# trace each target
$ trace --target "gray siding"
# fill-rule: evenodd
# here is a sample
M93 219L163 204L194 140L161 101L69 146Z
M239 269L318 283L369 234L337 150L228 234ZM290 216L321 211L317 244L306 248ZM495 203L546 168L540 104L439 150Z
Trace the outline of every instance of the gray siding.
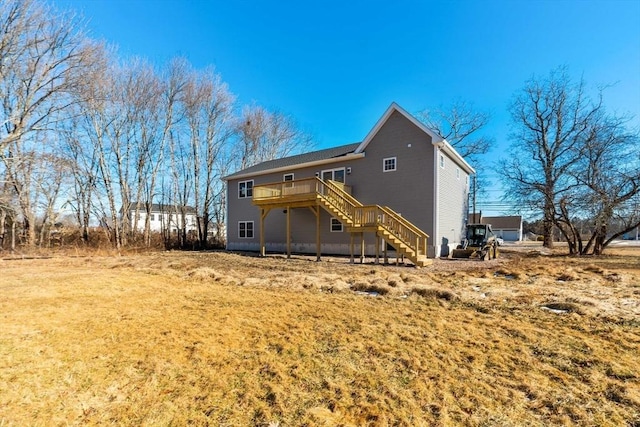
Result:
M468 199L469 175L449 156L444 151L436 150L438 155L445 156L444 169L440 165L440 159L437 160L438 209L437 215L438 221L438 227L435 244L440 246L437 252L440 256L448 256L451 249L456 247L463 240L465 221L468 215Z
M459 243L466 213L467 187L467 174L460 167L460 180L456 179L454 162L448 158L445 170L441 172L435 167L437 150L432 143L431 137L400 112L394 111L377 131L365 149L365 156L357 159L337 159L332 163L314 167L294 168L251 178L256 185L283 181L283 174L294 173L295 180L313 177L325 170L344 167L351 170L345 177L345 184L352 187L352 195L364 204L376 204L390 207L430 235L430 258L438 254L443 237ZM228 250L259 250L259 209L252 205L250 198L238 199L238 182L246 179L229 179L228 184L228 211L227 246ZM294 252L315 253L316 224L315 215L307 208L291 209L291 226L292 248ZM267 216L265 222L266 251L286 251L286 213L281 210L273 209ZM341 233L330 232L330 215L322 209L321 218L321 230L322 252L326 254L350 254L350 235L346 231ZM254 236L250 239L238 238L238 221L254 221ZM370 232L365 237L367 255L375 254L375 236ZM383 172L383 160L392 157L396 159L396 171ZM438 210L440 225L434 229L436 200L441 204ZM434 178L437 172L440 180L436 193Z

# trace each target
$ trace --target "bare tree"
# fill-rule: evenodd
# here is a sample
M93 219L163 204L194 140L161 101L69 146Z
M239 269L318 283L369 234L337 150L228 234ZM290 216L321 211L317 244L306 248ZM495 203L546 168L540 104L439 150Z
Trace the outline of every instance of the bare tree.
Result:
M626 126L628 119L608 116L593 123L582 146L580 160L572 171L572 174L581 186L577 192L581 207L588 213L593 223L591 236L583 248L579 238L579 253L600 255L613 240L640 225L640 212L638 211L640 194L640 158L638 151L640 136L637 131L629 131ZM618 230L610 234L610 226L615 222L619 225Z
M456 100L450 106L424 110L417 114L420 120L428 127L436 132L450 143L462 157L466 158L475 163L479 160L479 156L488 153L494 141L494 139L481 134L482 129L487 125L491 118L489 113L477 110L473 104L464 101Z
M306 151L311 148L313 144L309 135L299 129L292 118L279 112L271 112L260 106L254 105L243 109L242 115L236 126L238 135L237 150L240 170L264 161L285 157L292 154Z
M201 248L206 247L212 217L219 217L221 204L219 198L223 194L220 173L229 159L221 156L233 130L232 123L232 110L234 98L218 74L211 69L201 73L192 73L185 88L182 101L190 143L188 153L189 170L193 178L193 190L197 220L198 241ZM186 224L186 213L183 206L182 219L182 224Z
M512 142L510 160L505 161L501 172L510 198L517 202L542 211L543 223L544 247L553 247L552 233L554 224L557 224L559 201L578 184L569 173L571 169L580 159L580 145L586 138L591 125L599 116L603 109L601 95L596 102L592 102L586 94L584 81L572 82L565 68L557 68L545 79L531 78L515 98L510 107L513 125Z
M28 134L51 126L53 122L65 119L64 113L75 100L71 95L85 76L85 69L92 61L98 46L83 36L72 16L59 14L39 2L28 0L7 0L0 3L0 88L0 151L9 144L18 142Z

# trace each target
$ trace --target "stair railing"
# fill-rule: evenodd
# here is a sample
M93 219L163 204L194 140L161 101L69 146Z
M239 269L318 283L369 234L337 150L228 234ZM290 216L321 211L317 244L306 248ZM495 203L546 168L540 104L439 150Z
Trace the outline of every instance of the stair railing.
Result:
M253 188L253 199L257 201L267 199L279 199L316 194L324 199L335 209L344 215L352 227L381 227L398 239L415 252L416 256L427 254L428 235L406 219L388 207L384 207L377 205L364 205L348 193L336 182L329 180L324 181L318 177L306 179L258 185Z

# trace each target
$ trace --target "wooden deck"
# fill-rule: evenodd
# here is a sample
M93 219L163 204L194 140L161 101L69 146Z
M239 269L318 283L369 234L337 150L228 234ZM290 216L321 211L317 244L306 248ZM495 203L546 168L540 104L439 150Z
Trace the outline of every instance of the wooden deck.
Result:
M351 258L353 263L354 255L354 236L360 236L360 259L364 259L364 232L371 232L376 234L376 263L379 259L380 238L394 247L399 254L408 258L417 266L424 266L431 262L426 258L428 239L428 235L410 222L389 208L377 205L364 205L350 195L343 184L332 181L324 181L316 177L307 179L260 185L253 187L253 204L260 208L260 242L261 254L265 255L264 220L272 209L285 209L287 213L287 253L290 257L290 209L307 207L315 214L317 226L316 235L317 259L320 260L321 253L320 228L320 207L342 222L351 236Z

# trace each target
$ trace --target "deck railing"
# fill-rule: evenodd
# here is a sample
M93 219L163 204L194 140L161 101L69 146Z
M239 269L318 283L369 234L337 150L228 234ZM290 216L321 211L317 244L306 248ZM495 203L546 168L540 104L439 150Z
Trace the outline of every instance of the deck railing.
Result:
M364 205L345 191L340 184L333 181L323 181L319 177L298 180L258 185L253 188L253 201L259 203L282 202L321 197L329 204L346 218L350 226L355 228L364 227L381 227L415 251L416 255L426 255L428 235L413 224L389 208L376 205Z

